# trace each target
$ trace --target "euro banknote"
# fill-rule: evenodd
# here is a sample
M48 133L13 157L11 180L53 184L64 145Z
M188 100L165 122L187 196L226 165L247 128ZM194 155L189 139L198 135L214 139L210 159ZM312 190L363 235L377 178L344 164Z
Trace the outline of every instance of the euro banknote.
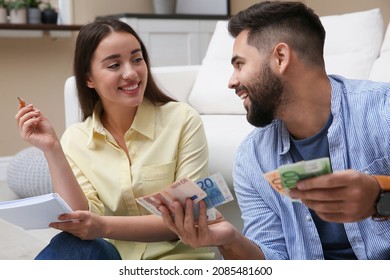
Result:
M284 195L288 195L289 190L296 187L298 181L322 175L331 173L332 171L330 161L328 157L317 159L297 162L292 164L282 165L278 169L265 173L264 176L273 188L278 192Z
M206 178L196 181L196 183L207 195L204 200L208 209L214 207L221 205L233 200L234 198L228 186L223 177L220 173L216 173Z
M207 215L209 220L215 219L215 207L226 203L233 200L234 198L230 191L225 181L219 172L208 177L199 180L195 182L187 178L183 178L169 186L156 193L141 197L136 199L137 202L150 212L156 215L162 215L158 209L159 206L163 205L167 207L173 212L173 201L179 201L184 207L185 200L188 198L195 202L194 216L198 217L198 209L197 204L200 200L204 200L207 208Z

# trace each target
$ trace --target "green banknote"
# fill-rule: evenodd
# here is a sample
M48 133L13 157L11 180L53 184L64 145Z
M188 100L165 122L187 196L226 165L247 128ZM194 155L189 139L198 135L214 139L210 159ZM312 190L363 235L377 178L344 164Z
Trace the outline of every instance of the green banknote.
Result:
M284 165L279 167L278 169L282 186L287 189L295 188L298 181L309 178L331 173L332 171L329 158L325 157L326 158L313 159L315 160L302 161L291 164Z

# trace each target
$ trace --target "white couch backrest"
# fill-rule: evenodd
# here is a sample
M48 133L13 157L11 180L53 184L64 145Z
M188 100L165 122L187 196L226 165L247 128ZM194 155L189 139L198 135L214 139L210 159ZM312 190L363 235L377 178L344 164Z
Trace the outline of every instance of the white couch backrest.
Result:
M379 8L365 11L339 15L325 16L320 18L323 25L326 31L326 37L324 49L324 55L327 73L330 74L337 74L354 79L368 79L372 66L379 54L383 39L384 29L383 20Z
M369 79L371 80L385 82L390 82L390 22L387 27L387 31L383 42L381 50L380 55L376 60L374 63L370 73Z
M371 69L380 52L384 32L383 21L379 8L365 11L350 13L339 15L320 17L326 31L326 37L324 49L324 56L326 69L328 74L338 74L348 78L359 79L369 79ZM230 63L234 39L228 34L227 27L227 21L220 21L217 24L201 67L188 100L191 105L202 114L246 114L240 99L236 97L233 90L228 89L227 85L233 69Z
M333 16L320 17L327 31L324 53L327 72L331 74L338 74L350 78L371 79L377 81L390 81L390 23L383 42L382 41L384 31L382 17L378 8L366 11ZM227 21L219 21L217 24L204 59L201 66L184 66L182 75L170 75L171 67L157 67L159 76L168 91L181 101L187 101L201 114L211 114L232 115L236 114L245 115L246 113L241 101L227 85L231 74L233 70L230 64L231 54L234 41L227 32ZM66 127L73 123L82 120L77 98L74 77L69 77L65 84L65 107ZM189 97L180 95L188 92L191 86ZM196 78L192 87L192 81L194 74Z
M150 68L159 86L169 95L179 101L186 102L193 86L194 81L201 65L186 65L184 66ZM79 105L75 80L74 75L66 79L64 87L65 115L65 122L66 128L72 124L82 120L82 113Z
M193 106L200 114L247 114L240 99L235 95L234 90L228 88L228 82L233 70L230 62L233 46L234 39L229 34L227 30L227 21L218 21L215 30L209 44L206 54L204 58L188 100L189 104Z
M78 122L82 120L82 115L79 104L78 99L76 85L74 76L71 76L65 81L64 90L65 113L65 126L67 127L74 123Z

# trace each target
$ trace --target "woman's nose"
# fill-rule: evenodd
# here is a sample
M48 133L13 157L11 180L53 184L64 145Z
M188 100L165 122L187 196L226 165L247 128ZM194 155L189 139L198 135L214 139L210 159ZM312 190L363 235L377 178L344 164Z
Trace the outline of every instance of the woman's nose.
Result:
M135 69L130 65L125 65L123 69L124 69L122 75L123 79L127 80L135 78L137 74L136 73Z

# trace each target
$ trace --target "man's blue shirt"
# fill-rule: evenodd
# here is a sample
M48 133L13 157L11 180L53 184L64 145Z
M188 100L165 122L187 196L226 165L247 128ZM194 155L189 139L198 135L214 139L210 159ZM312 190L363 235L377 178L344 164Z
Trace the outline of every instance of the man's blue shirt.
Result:
M276 119L273 123L263 128L256 128L241 144L235 160L233 174L235 190L242 214L244 225L243 233L261 248L265 255L266 259L324 259L320 238L311 214L306 206L298 202L292 202L288 197L282 196L273 189L262 175L277 168L281 165L294 162L290 152L290 136L282 121ZM352 169L369 174L390 175L390 83L377 83L369 81L349 80L339 76L329 76L332 88L331 105L331 112L333 119L328 131L329 154L333 171ZM377 222L369 218L362 221L344 224L346 234L354 252L358 259L390 259L390 220Z

